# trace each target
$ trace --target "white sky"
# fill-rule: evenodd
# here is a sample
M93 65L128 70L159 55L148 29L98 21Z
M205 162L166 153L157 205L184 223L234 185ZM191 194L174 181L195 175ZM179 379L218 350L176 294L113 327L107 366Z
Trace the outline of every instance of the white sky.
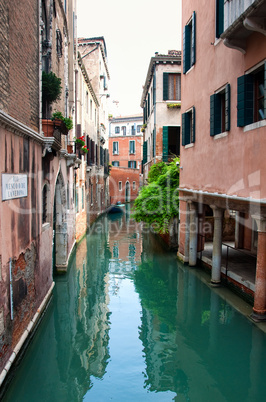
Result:
M122 0L77 0L78 32L79 37L88 37L104 36L106 44L110 77L109 87L111 112L115 116L143 113L140 105L142 90L146 77L150 60L156 52L167 54L169 50L181 50L181 0L156 1L152 0L136 0L132 1ZM118 106L112 101L119 101Z

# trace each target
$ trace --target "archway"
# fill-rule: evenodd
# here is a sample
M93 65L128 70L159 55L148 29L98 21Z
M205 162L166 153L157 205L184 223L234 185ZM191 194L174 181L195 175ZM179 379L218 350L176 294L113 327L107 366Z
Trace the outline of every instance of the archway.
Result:
M64 182L61 171L60 171L57 178L55 189L54 201L53 222L53 267L54 271L59 272L63 271L64 273L67 269L67 245L68 241L67 234L66 208L66 196Z

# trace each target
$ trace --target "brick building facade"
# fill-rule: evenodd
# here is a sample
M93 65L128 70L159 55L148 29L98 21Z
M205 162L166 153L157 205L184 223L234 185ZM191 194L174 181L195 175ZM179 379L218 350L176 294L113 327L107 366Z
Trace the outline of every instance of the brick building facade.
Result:
M117 201L126 202L132 201L138 196L139 189L142 184L142 147L143 135L141 130L143 121L141 115L137 115L135 116L130 116L111 118L109 122L109 146L110 164L112 165L110 179L110 203L116 203Z

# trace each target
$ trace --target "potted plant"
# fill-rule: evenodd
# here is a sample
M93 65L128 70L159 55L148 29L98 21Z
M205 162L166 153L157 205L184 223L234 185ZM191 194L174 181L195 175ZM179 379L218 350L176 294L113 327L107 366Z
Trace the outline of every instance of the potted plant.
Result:
M75 142L79 148L83 147L85 144L85 136L83 136L76 138L75 136L74 138Z
M51 119L54 123L55 127L57 127L61 132L63 134L67 135L69 130L71 130L73 127L73 122L71 117L64 117L62 113L59 111L55 111L52 116L52 119Z
M81 151L86 154L87 154L89 150L86 145L84 145L81 147Z
M54 127L54 123L50 119L50 105L54 102L60 99L61 93L62 92L61 79L56 76L53 72L47 73L44 70L42 73L42 117L43 115L42 123L43 131L45 136L49 137L53 136Z

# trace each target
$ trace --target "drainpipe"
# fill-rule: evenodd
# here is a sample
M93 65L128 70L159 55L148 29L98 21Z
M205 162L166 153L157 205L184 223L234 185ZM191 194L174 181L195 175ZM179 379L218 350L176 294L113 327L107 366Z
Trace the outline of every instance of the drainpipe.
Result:
M153 138L155 146L154 161L154 165L156 162L156 91L157 93L156 88L156 65L154 68L154 75L153 79L155 82L154 86L155 90L155 97L153 92L154 102L154 140Z
M12 321L13 319L13 288L12 271L12 260L10 257L9 262L9 267L10 283L10 317Z

